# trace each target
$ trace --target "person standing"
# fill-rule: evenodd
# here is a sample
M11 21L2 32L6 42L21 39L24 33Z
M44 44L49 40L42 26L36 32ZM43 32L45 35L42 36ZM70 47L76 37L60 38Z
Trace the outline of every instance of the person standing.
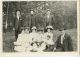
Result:
M15 38L17 41L18 35L20 32L20 11L16 11L16 15L14 23L15 27Z

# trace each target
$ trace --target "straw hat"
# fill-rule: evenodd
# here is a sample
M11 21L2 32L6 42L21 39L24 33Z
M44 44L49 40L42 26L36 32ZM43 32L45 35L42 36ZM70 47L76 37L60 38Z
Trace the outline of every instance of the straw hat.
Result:
M37 29L36 26L34 26L30 29L34 30Z
M52 29L53 31L53 27L49 25L49 26L46 27L46 29Z
M24 28L29 30L31 28L28 27L26 27Z

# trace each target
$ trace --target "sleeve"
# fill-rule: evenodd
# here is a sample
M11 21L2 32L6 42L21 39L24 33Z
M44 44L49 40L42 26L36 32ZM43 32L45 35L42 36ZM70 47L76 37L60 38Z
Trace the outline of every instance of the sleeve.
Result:
M53 34L51 34L51 38L53 41Z
M69 51L73 51L73 47L72 40L70 36L68 36L68 47Z
M62 35L58 36L58 37L55 43L55 47L57 48L60 41L59 40L61 36Z
M23 38L21 34L20 33L16 42L17 45L21 45L22 43Z

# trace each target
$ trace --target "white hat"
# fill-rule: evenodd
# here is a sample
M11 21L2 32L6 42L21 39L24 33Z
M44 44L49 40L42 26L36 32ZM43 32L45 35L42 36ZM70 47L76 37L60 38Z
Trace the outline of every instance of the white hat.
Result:
M53 27L49 25L49 26L46 27L46 29L53 29Z
M33 26L32 29L37 29L36 26Z

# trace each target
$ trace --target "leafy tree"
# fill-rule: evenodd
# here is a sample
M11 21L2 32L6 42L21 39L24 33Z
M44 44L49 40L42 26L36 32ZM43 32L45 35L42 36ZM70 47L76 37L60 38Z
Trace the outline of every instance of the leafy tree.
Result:
M77 26L77 2L75 1L30 1L24 2L26 1L23 1L19 2L3 2L3 13L4 13L3 17L7 17L8 18L3 18L4 22L3 20L4 25L6 20L8 21L8 26L10 26L14 27L14 17L16 17L16 10L20 10L21 11L22 25L23 26L30 26L31 24L32 23L32 26L35 25L38 27L45 27L46 25L46 21L52 20L50 22L52 26L56 29L59 29L63 27L63 26L68 29L72 28L76 28ZM51 18L47 19L47 13L49 9L50 13L50 17ZM31 15L31 11L32 9L34 13L32 14L34 15ZM11 22L12 25L10 25ZM31 21L32 18L32 22Z

